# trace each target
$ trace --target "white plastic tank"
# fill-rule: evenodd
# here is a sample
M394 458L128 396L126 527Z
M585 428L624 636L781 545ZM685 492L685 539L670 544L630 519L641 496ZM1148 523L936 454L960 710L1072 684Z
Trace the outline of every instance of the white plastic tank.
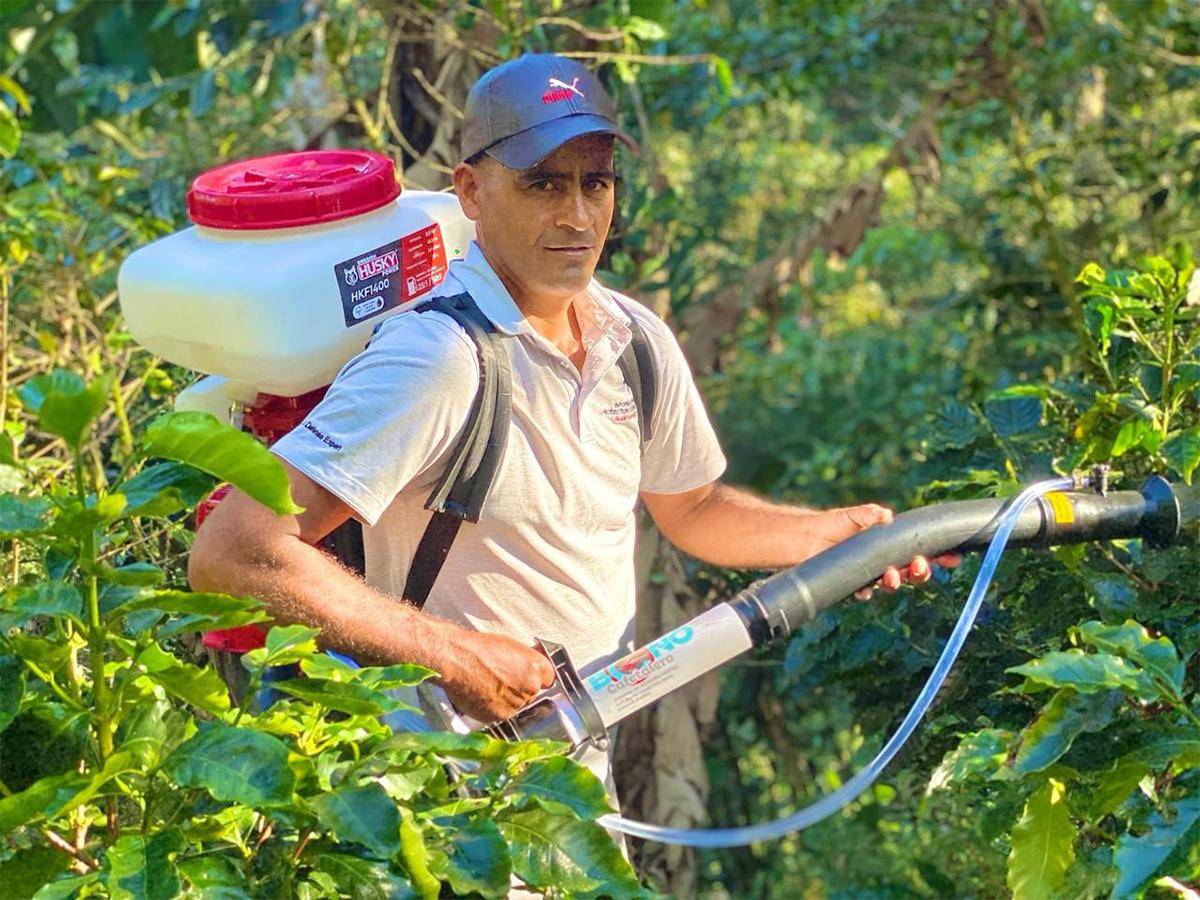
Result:
M339 150L270 155L225 165L198 176L188 194L189 217L197 224L135 251L121 267L118 280L119 300L131 335L147 349L173 363L217 377L200 381L176 405L216 411L234 401L252 402L258 393L293 397L328 384L347 360L363 349L377 323L421 300L445 277L448 260L462 256L475 232L453 194L400 190L391 159L367 151Z

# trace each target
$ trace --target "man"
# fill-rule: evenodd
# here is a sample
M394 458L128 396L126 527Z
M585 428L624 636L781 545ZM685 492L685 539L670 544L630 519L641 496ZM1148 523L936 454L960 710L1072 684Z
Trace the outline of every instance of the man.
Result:
M614 211L614 138L633 144L614 124L612 104L598 80L578 63L544 54L521 57L484 75L468 96L461 162L454 171L454 188L478 235L464 260L453 263L438 295L468 293L503 337L513 371L511 427L501 467L479 522L463 526L421 612L402 600L405 575L430 514L422 508L467 417L480 377L475 347L459 326L442 314L404 312L384 322L367 350L346 365L309 421L276 443L303 514L280 517L236 491L209 517L193 548L188 572L193 588L254 595L266 602L276 620L320 627L324 644L366 663L418 662L440 672L439 683L459 711L483 723L509 717L554 680L553 668L532 645L535 636L564 644L585 675L629 650L634 614L633 546L636 502L642 499L662 532L682 550L718 565L754 568L790 566L892 515L874 504L821 512L768 503L718 482L726 464L679 346L665 324L636 301L610 293L593 279ZM643 450L632 395L616 362L630 339L633 318L648 336L658 383L653 437ZM311 545L351 516L365 523L366 579L361 581ZM881 582L886 589L929 579L929 563L918 557L904 571L888 570Z

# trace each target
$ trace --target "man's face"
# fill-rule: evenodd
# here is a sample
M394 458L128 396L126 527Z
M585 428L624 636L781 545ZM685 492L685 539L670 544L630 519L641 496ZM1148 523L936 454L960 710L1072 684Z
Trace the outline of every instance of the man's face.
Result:
M586 135L568 142L529 170L512 170L487 156L477 165L460 164L455 171L455 187L465 213L477 224L479 242L490 263L517 300L565 301L584 290L595 272L613 216L615 197L615 175L613 165L613 138L609 135Z

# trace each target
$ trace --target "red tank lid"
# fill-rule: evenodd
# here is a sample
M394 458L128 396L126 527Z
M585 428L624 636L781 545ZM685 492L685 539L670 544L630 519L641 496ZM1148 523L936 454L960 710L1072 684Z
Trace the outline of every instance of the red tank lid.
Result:
M361 150L329 150L274 154L238 161L204 172L195 179L187 196L189 216L194 223L214 228L242 230L297 227L338 220L365 213L391 203L401 192L392 160L377 153Z

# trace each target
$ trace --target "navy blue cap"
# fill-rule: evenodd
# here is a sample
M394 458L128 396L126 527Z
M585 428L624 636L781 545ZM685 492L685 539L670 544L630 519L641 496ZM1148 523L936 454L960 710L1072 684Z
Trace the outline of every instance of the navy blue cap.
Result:
M462 159L468 159L483 151L511 169L525 169L536 164L565 143L582 135L600 133L614 135L636 151L636 142L616 126L614 103L594 74L578 62L552 54L532 54L519 57L486 72L471 89L467 97L462 135Z

